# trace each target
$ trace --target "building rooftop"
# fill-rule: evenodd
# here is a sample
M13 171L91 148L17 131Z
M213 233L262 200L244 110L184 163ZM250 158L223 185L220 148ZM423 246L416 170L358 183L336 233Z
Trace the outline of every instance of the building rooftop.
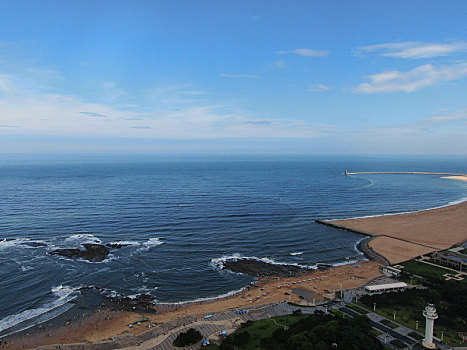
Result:
M365 287L365 289L371 292L373 291L377 291L384 290L400 288L404 288L408 286L406 283L402 282L396 282L394 283L380 284L374 285L370 285Z

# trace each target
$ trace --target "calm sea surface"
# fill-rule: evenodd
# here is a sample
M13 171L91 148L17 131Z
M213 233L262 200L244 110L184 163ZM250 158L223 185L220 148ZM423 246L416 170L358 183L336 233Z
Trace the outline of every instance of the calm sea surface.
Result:
M215 297L241 288L251 281L251 277L219 270L218 265L226 256L253 257L275 262L314 266L318 263L339 264L362 258L355 248L360 236L337 230L314 223L316 219L342 218L412 211L444 205L467 198L467 182L443 179L436 176L410 175L380 175L344 176L343 171L404 171L467 172L467 157L366 157L344 156L212 158L207 157L181 158L121 157L4 157L0 158L0 332L25 319L37 321L61 312L71 306L67 302L79 295L79 287L92 285L128 295L150 293L157 301L172 302ZM46 253L56 248L77 247L86 242L124 242L128 245L112 252L108 259L99 264L50 256Z

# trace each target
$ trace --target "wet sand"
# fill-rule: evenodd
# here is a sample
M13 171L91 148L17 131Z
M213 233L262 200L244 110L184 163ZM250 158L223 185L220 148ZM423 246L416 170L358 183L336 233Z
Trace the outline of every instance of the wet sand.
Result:
M453 179L458 180L467 181L467 175L463 176L448 176L442 177L440 178L449 179Z
M148 314L125 312L114 312L107 310L103 310L77 320L70 325L58 324L48 328L47 331L36 330L37 332L21 339L9 339L14 342L9 344L4 348L11 349L31 349L39 346L53 344L87 343L107 340L113 337L138 334L148 331L148 324L159 325L189 316L198 315L202 316L232 309L242 309L286 301L297 303L307 303L291 290L293 289L308 290L319 299L323 300L342 287L344 290L358 287L370 280L381 275L380 269L381 265L371 260L357 263L335 267L322 271L310 272L298 277L266 277L259 280L256 284L237 294L227 298L201 303L169 306L165 305L156 306L159 312L158 314ZM128 325L143 317L147 317L150 321L144 322L131 328ZM87 347L83 344L83 349Z
M334 224L375 236L385 236L373 238L368 245L376 252L387 258L391 263L400 262L433 251L446 249L467 240L467 201L459 204L441 208L422 211L414 213L383 216L329 221Z

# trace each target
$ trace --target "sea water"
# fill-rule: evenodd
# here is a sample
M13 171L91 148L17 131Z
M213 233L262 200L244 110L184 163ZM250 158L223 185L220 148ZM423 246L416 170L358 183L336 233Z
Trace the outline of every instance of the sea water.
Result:
M79 296L79 287L97 286L109 292L135 296L141 293L150 294L157 302L175 302L213 298L240 289L252 281L254 277L222 270L222 262L229 257L248 257L273 263L294 264L313 267L320 263L343 264L364 258L355 248L361 236L317 224L316 219L346 218L414 211L456 203L467 198L467 182L426 175L393 175L389 174L344 176L344 171L419 171L467 173L467 157L279 156L222 157L78 156L1 156L0 161L0 334L8 332L8 328L22 321L40 322L47 315L55 315L70 307L69 301ZM60 248L78 248L85 242L105 244L120 243L124 245L121 249L114 249L104 262L91 262L48 255L50 251Z

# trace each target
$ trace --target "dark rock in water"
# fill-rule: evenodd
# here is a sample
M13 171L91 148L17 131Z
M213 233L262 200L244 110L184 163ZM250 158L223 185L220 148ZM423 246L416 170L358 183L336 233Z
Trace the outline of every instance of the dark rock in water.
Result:
M331 268L332 267L334 267L330 264L323 263L319 263L317 264L318 270L323 271L325 271Z
M273 276L288 277L293 276L297 276L309 271L308 269L293 265L280 265L268 263L261 261L261 260L236 258L238 259L227 260L223 264L223 268L235 272L242 273L258 277Z
M133 298L125 296L107 297L104 305L112 309L123 311L129 311L145 313L150 312L156 312L154 306L153 297L147 294L140 294Z
M97 244L92 244L81 244L86 250L82 250L73 248L58 249L53 251L48 254L53 255L58 255L63 256L69 258L80 258L85 259L92 262L100 262L106 259L106 258L110 252L108 248L103 245Z
M32 247L45 247L48 245L45 243L41 242L37 242L31 241L33 242L26 241L19 244L24 245Z
M129 297L121 294L117 294L114 292L110 296L107 290L93 286L89 286L87 287L82 287L80 290L83 295L91 295L95 297L98 296L101 300L101 306L108 308L112 310L121 311L128 311L144 313L156 313L155 305L153 299L153 297L147 294L140 294L134 297Z
M119 249L123 247L128 246L129 244L113 243L107 243L106 246L110 248Z

